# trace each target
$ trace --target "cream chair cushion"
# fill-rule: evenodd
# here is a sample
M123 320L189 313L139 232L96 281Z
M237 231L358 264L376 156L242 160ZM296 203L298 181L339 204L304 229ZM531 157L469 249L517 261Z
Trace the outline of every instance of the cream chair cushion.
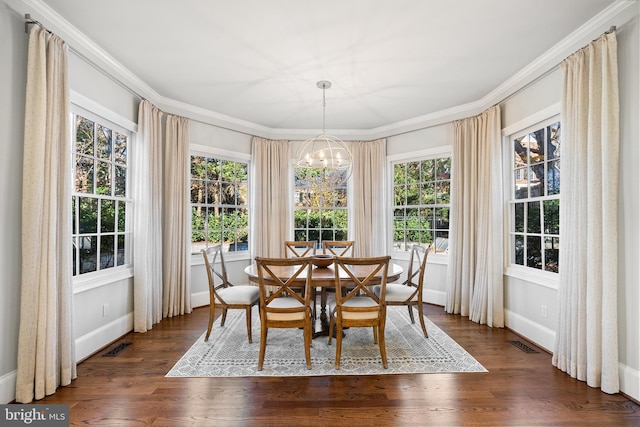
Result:
M400 284L392 283L388 283L386 286L385 300L389 302L403 302L408 300L415 291L417 289L414 287ZM376 296L380 297L380 286L373 286L373 292ZM416 301L418 297L417 292L411 300L412 301Z
M343 307L378 307L377 303L369 297L365 296L357 296L350 299L343 304ZM366 319L374 319L378 317L378 311L364 312L351 312L343 310L342 315L343 319L355 320ZM335 310L336 305L334 301L330 306L331 313Z
M228 304L232 305L235 304L251 304L259 300L259 289L257 286L246 285L242 286L235 286L224 288L217 290L218 295Z
M303 308L304 305L294 298L284 297L274 299L266 306L272 308ZM268 320L285 321L296 320L300 320L305 318L305 311L290 313L273 313L267 311L266 315Z

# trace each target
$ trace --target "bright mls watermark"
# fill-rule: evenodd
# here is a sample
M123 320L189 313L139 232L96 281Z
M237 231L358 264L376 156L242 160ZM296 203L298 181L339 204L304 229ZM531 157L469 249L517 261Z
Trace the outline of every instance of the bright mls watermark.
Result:
M23 426L27 425L31 426L62 427L70 426L69 413L70 408L68 404L58 404L42 405L28 404L24 405L20 404L2 404L0 407L0 426Z

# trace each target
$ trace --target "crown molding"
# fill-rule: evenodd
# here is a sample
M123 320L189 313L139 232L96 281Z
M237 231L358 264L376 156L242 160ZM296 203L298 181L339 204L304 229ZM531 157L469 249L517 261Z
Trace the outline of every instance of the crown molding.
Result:
M320 134L318 130L271 128L162 96L41 0L4 0L10 7L23 16L27 13L65 40L71 49L99 70L136 95L149 100L166 112L183 116L211 125L247 134L272 139L285 139L302 140ZM478 114L490 107L503 101L508 97L530 84L557 66L565 58L606 30L612 25L622 25L615 20L625 19L637 12L633 6L639 3L634 0L620 0L613 3L502 84L479 100L421 116L370 129L345 129L333 130L326 132L337 136L357 140L370 140L392 136L438 125Z

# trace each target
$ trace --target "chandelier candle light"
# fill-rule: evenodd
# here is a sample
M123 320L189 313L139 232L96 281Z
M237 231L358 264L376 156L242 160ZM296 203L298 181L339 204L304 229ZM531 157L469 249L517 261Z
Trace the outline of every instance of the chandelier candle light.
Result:
M323 172L318 176L314 176L314 180L317 185L321 187L337 187L346 182L351 174L353 161L351 153L345 143L340 138L325 134L325 109L326 105L325 96L325 90L331 87L331 82L323 80L316 83L317 87L323 90L323 121L321 134L307 140L303 143L298 151L296 165L297 168L312 169Z

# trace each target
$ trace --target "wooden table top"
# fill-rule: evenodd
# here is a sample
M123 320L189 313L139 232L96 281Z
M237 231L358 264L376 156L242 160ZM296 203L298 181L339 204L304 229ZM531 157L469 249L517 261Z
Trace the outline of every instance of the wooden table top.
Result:
M312 285L319 287L335 287L335 270L332 266L325 268L314 267L312 271ZM403 268L399 265L390 263L387 276L387 281L390 282L397 280L403 272ZM273 266L272 269L280 278L285 279L289 278L293 272L298 267ZM258 274L256 265L253 263L244 269L250 281L258 283ZM370 270L363 266L361 275L358 272L358 267L354 267L355 276L361 278L365 277ZM306 274L301 274L295 281L306 281ZM348 276L342 270L340 273L341 279L348 280Z

